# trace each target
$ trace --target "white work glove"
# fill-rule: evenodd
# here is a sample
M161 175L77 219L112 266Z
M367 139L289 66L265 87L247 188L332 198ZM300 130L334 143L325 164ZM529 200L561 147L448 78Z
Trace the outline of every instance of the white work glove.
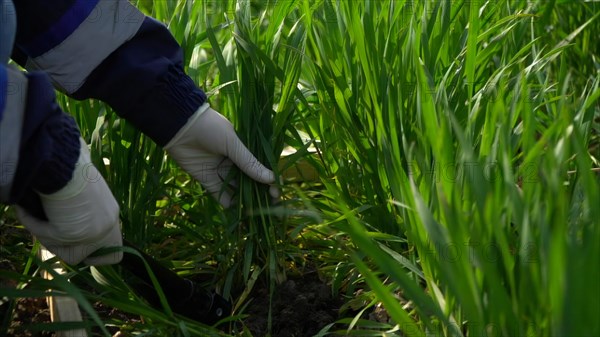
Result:
M243 172L255 181L265 184L273 184L275 180L274 174L255 158L238 137L231 123L223 116L211 108L206 102L200 107L182 128L164 148L178 164L195 179L199 181L206 190L225 207L230 207L232 200L232 195L223 185L229 171L234 163ZM275 186L271 186L270 193L273 198L278 197L279 191Z
M119 251L100 256L88 257L98 249L108 247L122 247L122 239L119 218L119 207L106 182L91 162L90 155L85 142L81 139L81 152L71 181L60 190L52 194L39 194L48 221L42 221L28 214L24 209L17 207L17 214L19 219L30 232L51 252L69 264L77 264L83 261L89 265L101 265L120 263L123 253Z

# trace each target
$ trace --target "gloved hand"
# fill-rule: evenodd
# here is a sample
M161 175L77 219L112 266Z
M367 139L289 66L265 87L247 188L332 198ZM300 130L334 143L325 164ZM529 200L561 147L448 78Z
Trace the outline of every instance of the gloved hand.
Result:
M81 139L81 152L71 180L67 185L57 192L48 195L40 193L40 198L48 221L42 221L28 214L24 209L17 207L17 216L27 229L50 251L69 264L77 264L82 261L90 265L116 264L122 260L122 252L116 252L96 257L88 257L100 248L109 247L122 247L122 239L119 218L119 207L106 182L91 162L90 155L85 142Z
M165 147L165 149L180 166L197 180L225 207L230 207L232 200L231 193L223 188L224 181L233 163L252 179L264 184L273 184L275 180L274 173L259 162L239 139L231 123L223 116L204 103ZM271 186L270 193L275 199L279 193L275 186Z

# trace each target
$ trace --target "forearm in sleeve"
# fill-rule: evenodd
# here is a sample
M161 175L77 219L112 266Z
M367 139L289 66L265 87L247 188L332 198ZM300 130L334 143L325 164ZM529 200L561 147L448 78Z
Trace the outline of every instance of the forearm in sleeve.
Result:
M73 118L63 112L56 103L53 89L47 76L42 73L23 73L13 68L0 65L1 69L0 96L2 97L0 128L0 191L3 203L20 204L34 215L40 218L44 217L37 193L53 193L65 186L71 179L80 150L79 131Z
M165 25L144 15L125 0L67 0L53 1L51 6L44 0L22 0L21 3L30 3L28 7L16 6L19 17L26 16L19 26L16 43L20 61L29 69L39 69L47 72L58 89L77 99L96 98L108 103L119 115L130 122L163 147L185 124L190 116L205 102L206 96L183 71L183 51ZM49 16L42 12L42 7L48 7L53 14Z

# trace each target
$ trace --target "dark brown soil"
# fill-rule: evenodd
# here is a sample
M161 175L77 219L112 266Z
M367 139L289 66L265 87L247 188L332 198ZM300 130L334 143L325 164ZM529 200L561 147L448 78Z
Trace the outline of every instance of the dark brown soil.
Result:
M248 307L244 313L249 316L242 323L255 336L265 336L269 334L268 319L270 305L272 309L272 319L271 336L284 337L296 337L313 336L326 326L338 320L338 311L343 302L339 299L332 296L330 287L320 280L316 273L310 273L301 277L295 277L276 287L270 304L268 286L255 289ZM50 314L45 298L19 299L10 324L10 328L6 337L51 337L56 335L51 332L34 332L27 329L29 324L50 323ZM125 322L139 322L140 318L122 313L115 309L106 307L100 303L95 303L94 307L100 316L106 318L118 318ZM4 315L9 303L0 306L0 319ZM110 333L119 335L119 327L109 327ZM92 334L101 332L97 329L92 328Z
M46 323L50 322L50 313L45 298L19 298L14 303L6 298L0 297L0 335L8 337L49 337L54 335L50 332L35 332L28 329L29 325L37 323ZM30 239L30 235L25 229L14 226L9 226L4 223L5 219L1 219L0 224L0 270L21 273L23 265L19 264L27 260L28 249L23 240ZM3 288L13 288L17 286L17 282L13 280L9 279L0 278L0 293ZM5 322L7 322L7 326L3 328ZM5 328L9 329L6 331L1 331ZM13 310L10 310L12 305L14 305Z
M50 313L45 298L21 298L16 301L16 307L6 337L50 337L54 336L54 333L45 331L38 332L29 330L27 325L38 323L46 323L50 322ZM8 309L8 303L6 303L0 307L0 318L4 318L5 311Z
M279 337L298 337L313 336L326 326L338 320L338 311L342 303L341 299L333 297L329 286L322 282L315 273L310 273L299 278L289 279L276 288L272 301L272 320L271 335ZM244 325L251 331L253 336L265 336L269 334L268 317L270 304L268 288L262 288L255 291L253 299L245 313L250 316L244 320Z
M277 337L293 337L313 336L326 326L338 320L338 312L343 302L340 298L334 298L328 285L320 279L317 272L307 271L301 276L294 276L275 288L271 301L268 286L262 286L256 285L247 307L243 313L249 316L240 323L236 323L237 327L242 329L242 325L251 332L253 336L264 336L269 335ZM0 326L5 319L9 322L9 331L4 335L8 337L52 337L54 333L44 331L40 332L28 330L28 326L32 324L50 322L50 314L45 298L22 298L17 300L15 309L10 318L7 318L9 303L0 299ZM0 240L0 246L13 248L10 253L4 251L0 260L0 269L20 272L23 267L16 262L26 260L27 247L15 248L18 244L28 237L28 233L20 229L10 228L10 233L6 232L7 227L3 227L3 234ZM126 323L140 322L140 317L136 317L105 306L100 303L95 303L94 307L102 318L110 317ZM0 287L13 287L17 285L0 279ZM107 327L111 333L120 336L118 326ZM269 308L271 308L272 322L270 330L268 324ZM99 331L93 327L92 334L96 335ZM15 252L22 256L13 256Z

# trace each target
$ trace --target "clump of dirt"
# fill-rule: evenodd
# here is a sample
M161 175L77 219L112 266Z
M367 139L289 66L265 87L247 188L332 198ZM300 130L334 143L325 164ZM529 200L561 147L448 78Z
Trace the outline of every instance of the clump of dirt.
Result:
M263 336L268 335L268 316L270 304L272 306L272 322L271 335L281 337L296 337L313 336L326 326L338 320L338 311L343 302L340 298L333 298L330 287L321 281L315 273L310 273L303 276L287 280L276 288L271 303L270 303L268 287L258 289L254 292L253 299L245 313L250 315L244 321L244 325L256 336Z

